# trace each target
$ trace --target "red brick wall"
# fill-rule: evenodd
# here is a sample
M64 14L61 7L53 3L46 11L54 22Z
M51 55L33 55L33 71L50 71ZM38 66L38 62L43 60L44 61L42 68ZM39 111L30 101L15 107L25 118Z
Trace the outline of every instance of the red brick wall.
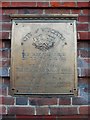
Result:
M10 77L8 76L1 78L3 79L0 78L0 89L0 114L1 114L5 115L8 119L8 116L14 117L16 114L17 118L25 118L43 118L54 120L52 119L67 118L83 118L88 116L90 107L89 104L90 104L89 97L88 93L90 89L90 38L90 28L89 21L90 17L89 10L90 5L89 2L23 2L0 2L1 9L0 10L0 26L3 30L0 30L0 69L1 67L5 68L10 67L10 54L11 48L11 31L12 27L11 20L9 15L12 14L78 14L77 28L78 50L77 48L78 55L77 59L78 63L78 95L77 97L73 96L74 97L67 96L63 96L55 97L57 96L50 97L48 96L44 98L45 97L19 97L21 96L16 97L12 97L9 92L10 84ZM37 116L40 115L42 116Z

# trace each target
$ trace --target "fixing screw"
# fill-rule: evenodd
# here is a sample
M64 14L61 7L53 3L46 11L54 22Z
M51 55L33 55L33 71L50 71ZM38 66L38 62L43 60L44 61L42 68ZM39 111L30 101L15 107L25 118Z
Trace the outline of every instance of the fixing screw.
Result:
M72 90L69 91L72 92Z
M12 88L12 90L15 90L15 88Z
M18 93L18 90L17 91Z

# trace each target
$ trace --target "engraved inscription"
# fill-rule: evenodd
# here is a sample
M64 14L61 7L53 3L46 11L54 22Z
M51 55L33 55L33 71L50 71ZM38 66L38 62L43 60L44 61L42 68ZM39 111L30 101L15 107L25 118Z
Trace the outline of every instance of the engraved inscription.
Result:
M22 46L24 41L25 42L30 39L33 39L33 41L32 45L36 47L35 48L39 49L40 50L44 51L48 50L56 45L59 45L57 44L61 41L64 41L65 39L62 34L58 31L54 29L48 28L39 28L36 30L35 31L33 34L34 34L33 36L31 32L26 34L22 39L23 43L22 41L21 44Z
M24 36L22 40L25 42L25 41L29 40L32 36L31 32L29 33L28 33Z

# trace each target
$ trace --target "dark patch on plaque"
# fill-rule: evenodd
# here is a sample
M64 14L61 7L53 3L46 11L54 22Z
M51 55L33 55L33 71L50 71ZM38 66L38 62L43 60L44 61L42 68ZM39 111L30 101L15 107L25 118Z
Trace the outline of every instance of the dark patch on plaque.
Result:
M26 58L29 56L28 52L27 54L25 50L22 50L22 54L21 57L22 55L22 60L28 59Z

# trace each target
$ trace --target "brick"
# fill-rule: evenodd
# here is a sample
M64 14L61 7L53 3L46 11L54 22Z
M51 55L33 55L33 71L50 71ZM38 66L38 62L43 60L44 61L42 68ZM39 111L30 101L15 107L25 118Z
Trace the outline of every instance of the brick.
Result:
M0 16L0 21L6 22L10 22L10 20L11 20L9 15L2 15L4 16Z
M2 7L10 7L10 2L2 2Z
M46 9L45 12L47 14L70 14L70 10L66 9Z
M31 116L21 115L16 115L16 119L19 120L19 119L24 120L24 119L29 120L27 119L34 120L38 118L39 119L41 117L38 116L37 118L36 114L35 116L29 115Z
M74 2L65 2L62 4L66 7L76 7L76 3Z
M77 26L77 30L80 31L88 31L89 27L89 24L78 24Z
M77 7L89 7L89 2L77 2Z
M0 76L0 85L2 85L3 80ZM1 92L2 92L2 91L1 90Z
M0 96L0 105L2 105L2 96Z
M86 68L82 68L81 71L81 76L84 77L90 77L90 69Z
M79 22L89 22L89 16L79 16L78 19Z
M2 57L5 58L9 58L9 56L10 52L9 54L8 48L3 48L2 51ZM7 50L3 50L3 49L7 49Z
M70 97L63 96L65 97L60 97L59 100L59 105L70 105L71 104L71 100Z
M0 9L2 6L2 2L0 0Z
M9 71L9 67L2 67L4 68L0 68L1 73L0 71L0 76L5 77L10 77L10 74L7 72Z
M4 62L5 61L0 61L0 67L7 67L8 65L6 61ZM1 56L0 55L0 57L1 57Z
M8 48L9 51L11 47L11 41L9 40L4 40L2 41L4 45L3 48Z
M87 70L88 68L89 63L90 65L89 60L89 59L82 58L78 58L78 67L80 67L84 69L86 68Z
M36 2L11 2L11 7L36 7Z
M3 47L2 40L0 40L0 48L2 48Z
M2 9L0 9L0 15L2 15Z
M78 82L79 88L81 91L80 91L82 95L79 96L83 97L84 97L84 98L89 100L88 97L89 99L89 97L87 93L88 93L88 92L90 88L87 86L90 86L90 81L89 83L90 79L88 76L87 78L83 77L82 78L78 78ZM87 98L86 98L86 94L87 94L87 97ZM84 96L85 94L85 97Z
M53 115L54 116L50 115L37 115L31 116L33 115L29 116L18 116L18 115L15 117L20 119L21 118L23 120L25 120L26 117L26 119L35 120L41 120L39 119L44 120L57 120L57 116Z
M0 95L7 95L7 88L5 87L0 87Z
M2 24L0 24L0 31L2 31Z
M89 15L89 9L84 9L82 10L84 15Z
M78 77L83 77L81 70L80 66L79 68L78 66Z
M70 10L68 9L60 9L59 14L70 14Z
M0 115L2 115L6 114L6 107L4 106L0 106Z
M0 39L9 39L9 32L0 32Z
M66 116L57 116L57 115L45 115L43 116L43 115L40 115L38 116L38 115L34 115L34 116L25 116L25 115L24 116L22 115L22 116L18 115L16 116L17 119L19 118L20 119L21 118L23 120L26 118L26 119L30 119L30 120L67 120L68 119L68 120L76 120L76 118L78 118L78 120L79 120L79 119L82 120L83 117L83 120L88 120L84 118L87 118L87 115L74 115L74 116L73 115L69 115L69 116L67 115ZM12 117L9 117L12 118ZM81 119L80 119L81 118Z
M13 14L17 14L18 12L18 10L16 9L7 9L6 11L5 9L5 14L8 15Z
M88 32L88 38L90 41L90 32Z
M88 49L90 45L89 46L90 43L86 41L82 42L80 42L82 41L78 42L78 49L82 50L80 49L84 48L84 50L88 50Z
M90 37L90 32L78 32L78 33L80 37L79 39L82 40L90 40L89 35Z
M34 108L30 107L25 107L19 106L21 107L8 107L7 113L13 115L13 114L18 115L34 115Z
M37 7L49 7L49 2L37 2Z
M16 116L14 115L9 115L5 114L7 115L2 115L2 120L16 120Z
M10 58L10 52L9 48L5 48L8 50L3 50L2 53L2 57L4 58ZM4 49L4 48L3 47L3 49ZM7 59L7 60L8 60L9 59Z
M9 105L14 105L14 98L12 97L7 97L9 96L6 97L2 96L4 97L0 97L0 98L2 101L0 104Z
M84 58L84 61L88 64L90 64L90 58ZM89 52L90 52L90 51L89 50ZM89 53L89 55L90 55L90 54ZM89 57L89 56L88 55L88 57Z
M83 97L72 97L72 104L75 105L88 105L88 100Z
M85 94L86 93L88 93L88 88L86 86L84 89ZM89 102L90 102L90 101L89 100Z
M81 68L80 70L79 77L90 77L90 69L86 68Z
M83 106L79 108L80 115L81 114L90 114L89 112L90 110L90 106Z
M0 68L3 66L1 60L0 62ZM1 56L0 55L0 57L1 57Z
M45 13L48 14L59 14L60 13L60 9L45 9Z
M20 14L43 14L43 9L19 9L18 12Z
M77 107L56 107L58 108L53 107L51 108L50 109L51 115L74 115L78 114L77 111Z
M83 12L79 9L71 9L71 13L73 14L77 14L81 15L82 13Z
M2 23L2 28L3 32L5 30L11 30L12 24L8 23L4 23L3 25Z
M2 59L2 51L0 49L0 56Z
M16 105L27 105L28 99L27 97L17 97L16 100Z
M80 56L84 58L89 57L90 57L90 51L88 51L84 49L82 50L80 50L79 55ZM87 49L88 49L88 48L87 47Z
M2 22L2 15L0 13L0 22Z
M61 3L59 2L57 2L53 1L55 2L50 2L50 6L53 7L61 7Z
M36 110L37 115L48 115L48 107L44 107L44 108L37 107Z
M30 105L42 106L43 105L56 105L57 103L57 98L29 98L29 101Z
M75 119L80 120L89 120L87 118L89 117L86 115L66 115L64 116L57 116L57 119L55 120L60 120L60 118L63 118L61 120L77 120Z
M2 9L2 15L5 15L5 9Z
M54 116L48 115L40 115L28 116L25 115L23 116L24 115L20 116L18 115L15 117L20 119L21 118L25 119L26 118L32 120L57 120L57 116L56 116L52 115Z
M51 7L76 7L76 6L75 2L64 2L60 3L62 2L59 2L55 1L57 2L53 1L55 2L50 2Z
M10 78L5 78L4 77L3 82L6 86L10 87Z

